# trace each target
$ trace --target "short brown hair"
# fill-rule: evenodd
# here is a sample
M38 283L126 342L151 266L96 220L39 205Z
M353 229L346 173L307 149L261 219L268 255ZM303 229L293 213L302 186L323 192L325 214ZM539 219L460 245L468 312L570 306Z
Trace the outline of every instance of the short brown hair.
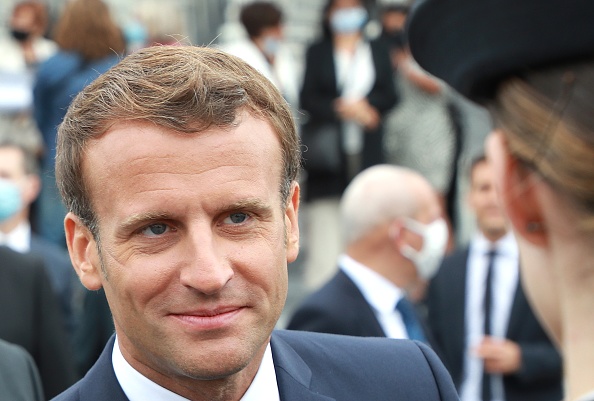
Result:
M72 0L67 3L56 25L53 38L62 50L78 52L86 61L97 60L115 54L123 54L125 50L125 42L121 30L112 18L108 7L102 0Z
M521 78L517 77L509 79L500 85L496 98L489 107L497 126L501 127L505 134L511 153L526 166L536 172L546 181L572 202L575 207L583 211L589 217L582 221L584 228L594 229L594 118L592 112L594 101L594 60L557 66L526 74Z
M37 0L27 0L17 3L14 7L12 13L13 18L19 13L28 10L32 12L34 24L38 30L34 33L38 35L42 35L46 32L48 25L48 16L47 9L45 4Z
M242 9L240 15L240 20L246 30L249 37L252 38L260 36L264 28L280 26L282 19L282 12L277 6L270 2L258 1L245 5Z
M296 180L301 167L300 145L290 107L272 83L254 69L240 59L215 49L190 46L155 46L142 49L127 57L84 89L73 101L58 131L56 166L57 183L67 208L79 217L96 236L96 220L82 166L84 153L90 140L100 138L115 122L137 120L148 121L165 128L190 134L207 129L211 126L230 127L236 122L236 117L241 110L247 110L271 124L281 142L283 169L280 192L283 203L287 201L292 182Z

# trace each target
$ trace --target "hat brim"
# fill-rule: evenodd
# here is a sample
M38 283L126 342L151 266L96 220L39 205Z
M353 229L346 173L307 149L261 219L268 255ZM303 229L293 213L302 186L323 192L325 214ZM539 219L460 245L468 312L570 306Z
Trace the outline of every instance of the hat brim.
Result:
M416 61L428 72L442 79L459 92L474 101L481 102L491 98L498 83L506 77L558 63L594 56L594 0L425 0L413 8L408 24L408 35L411 52Z

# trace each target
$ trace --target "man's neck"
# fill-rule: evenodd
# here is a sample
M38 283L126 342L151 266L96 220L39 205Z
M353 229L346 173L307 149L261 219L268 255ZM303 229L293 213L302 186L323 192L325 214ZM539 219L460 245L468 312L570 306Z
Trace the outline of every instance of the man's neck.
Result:
M482 235L490 242L492 243L496 243L497 242L507 235L507 231L499 231L501 230L493 231L485 231L481 230Z
M27 210L23 210L12 217L0 223L0 231L4 234L8 234L18 227L22 222L27 221L28 215Z

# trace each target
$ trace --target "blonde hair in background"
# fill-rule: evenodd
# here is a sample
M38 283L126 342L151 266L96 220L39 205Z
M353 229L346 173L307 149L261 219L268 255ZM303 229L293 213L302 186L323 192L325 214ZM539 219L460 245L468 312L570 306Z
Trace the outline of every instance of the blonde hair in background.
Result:
M564 195L573 205L584 213L586 218L581 221L582 229L594 231L594 62L589 62L570 67L557 67L528 75L525 79L517 78L509 79L500 86L496 101L490 106L496 124L504 130L510 150L516 157L536 172L546 181Z

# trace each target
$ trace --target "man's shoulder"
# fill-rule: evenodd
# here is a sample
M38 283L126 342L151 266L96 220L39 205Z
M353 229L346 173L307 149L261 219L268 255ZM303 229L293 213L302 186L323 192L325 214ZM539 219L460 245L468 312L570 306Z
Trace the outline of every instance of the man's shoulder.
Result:
M426 345L408 340L401 340L382 337L363 337L323 333L287 330L274 330L272 343L278 348L279 342L285 343L279 346L287 346L295 352L310 366L318 366L324 369L333 369L346 366L357 366L361 368L367 367L368 369L377 370L379 366L391 366L392 372L397 371L401 368L414 371L427 363L426 353L431 351ZM413 361L413 368L407 365ZM408 362L403 364L403 360Z
M314 392L338 399L355 400L365 399L371 400L392 398L434 400L457 400L455 389L449 375L433 351L425 345L418 342L385 338L357 337L331 334L278 330L273 332L271 343L277 377L281 371L308 388Z
M397 352L400 350L418 352L419 348L422 344L413 341L393 339L382 337L362 337L322 333L287 330L274 330L272 337L283 341L296 349L303 350L313 350L317 348L318 350L348 347L343 350L347 353L357 354L362 350L378 350L385 351L386 344L390 346L390 352Z
M299 311L308 313L312 310L323 311L327 313L334 314L340 312L350 312L349 308L344 309L347 305L353 307L353 302L358 303L365 300L362 295L352 280L340 269L330 280L325 283L318 289L306 296L297 309Z

